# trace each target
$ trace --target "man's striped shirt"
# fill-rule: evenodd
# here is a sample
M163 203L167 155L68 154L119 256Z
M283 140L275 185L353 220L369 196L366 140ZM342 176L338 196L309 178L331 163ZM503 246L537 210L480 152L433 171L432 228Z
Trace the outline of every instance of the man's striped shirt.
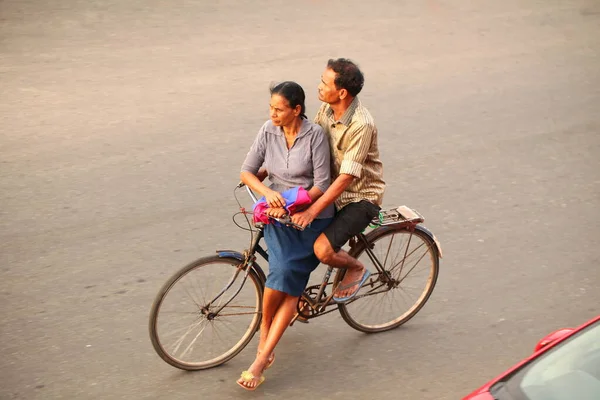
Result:
M345 190L335 203L338 210L351 203L366 200L380 206L385 189L385 183L383 179L383 167L379 157L379 153L377 141L377 130L373 119L366 108L362 106L358 98L355 98L339 121L335 121L333 111L328 103L323 103L314 119L325 131L329 139L332 153L332 181L342 174L348 174L357 178Z

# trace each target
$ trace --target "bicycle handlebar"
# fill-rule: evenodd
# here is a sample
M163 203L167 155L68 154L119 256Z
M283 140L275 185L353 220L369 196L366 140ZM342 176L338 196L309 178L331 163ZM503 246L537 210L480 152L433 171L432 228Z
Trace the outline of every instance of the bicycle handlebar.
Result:
M302 226L298 225L293 222L292 221L289 215L286 216L282 218L268 217L287 226L290 226L301 231L305 230L304 229Z
M293 223L289 215L286 216L282 218L268 217L284 225L289 226L290 226L303 232L304 228L297 224ZM258 200L250 188L242 182L241 182L237 185L237 189L245 186L248 193L255 204Z

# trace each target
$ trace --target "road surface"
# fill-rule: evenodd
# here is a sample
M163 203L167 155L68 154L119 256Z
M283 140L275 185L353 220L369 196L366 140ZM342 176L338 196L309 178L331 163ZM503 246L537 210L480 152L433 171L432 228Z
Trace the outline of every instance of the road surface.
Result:
M347 399L458 399L530 353L538 339L555 328L577 325L600 313L600 212L600 5L596 0L421 1L217 1L4 0L0 2L0 354L0 398L5 399ZM377 335L365 335L350 329L336 313L288 330L277 350L277 361L257 393L244 392L233 382L252 360L256 341L226 366L188 374L168 366L153 352L147 330L148 311L159 286L179 267L218 248L245 248L248 237L230 222L237 207L232 195L242 161L261 124L268 118L268 87L273 81L296 80L307 90L307 112L312 117L319 106L315 88L330 57L348 57L358 62L367 77L361 98L377 121L387 184L384 206L409 205L420 211L445 250L438 284L426 307L403 328Z

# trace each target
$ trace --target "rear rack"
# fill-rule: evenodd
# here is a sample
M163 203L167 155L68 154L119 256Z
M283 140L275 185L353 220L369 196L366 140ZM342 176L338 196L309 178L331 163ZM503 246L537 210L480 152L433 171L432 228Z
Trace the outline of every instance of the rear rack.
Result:
M403 205L398 207L391 209L379 212L379 216L373 219L371 224L377 226L381 226L395 224L404 222L405 223L416 224L424 222L423 216L419 212Z

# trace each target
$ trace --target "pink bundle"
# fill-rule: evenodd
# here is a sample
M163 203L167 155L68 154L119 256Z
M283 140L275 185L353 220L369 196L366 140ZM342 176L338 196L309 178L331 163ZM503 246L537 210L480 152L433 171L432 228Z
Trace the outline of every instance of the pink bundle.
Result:
M295 187L282 192L281 194L286 203L285 209L288 211L289 215L293 215L300 207L311 204L311 199L307 191L301 187ZM265 214L265 210L269 208L269 207L264 196L253 205L253 219L255 223L260 222L267 224L274 222Z

